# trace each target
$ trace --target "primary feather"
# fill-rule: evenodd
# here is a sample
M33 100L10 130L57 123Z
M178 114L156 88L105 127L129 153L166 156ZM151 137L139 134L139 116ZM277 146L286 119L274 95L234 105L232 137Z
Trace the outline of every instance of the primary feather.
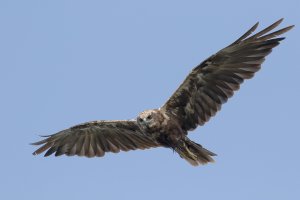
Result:
M237 40L230 45L211 56L194 68L181 85L164 105L161 109L173 115L178 121L183 129L187 131L195 129L198 125L202 125L206 122L220 110L222 104L226 102L234 93L234 91L238 90L245 79L249 79L253 77L255 73L259 70L267 55L271 53L272 49L278 45L284 38L283 37L275 38L275 37L288 31L294 26L289 26L274 32L269 33L281 23L283 19L281 19L268 27L250 37L251 33L259 26L257 22L253 27Z
M105 152L110 152L117 153L120 151L126 151L138 149L145 149L159 146L159 144L141 133L140 129L135 121L94 121L75 126L52 135L46 136L47 138L41 141L31 144L36 145L43 145L32 154L37 155L47 150L45 157L55 153L55 156L59 156L63 154L70 156L74 155L90 157L99 157L104 156Z

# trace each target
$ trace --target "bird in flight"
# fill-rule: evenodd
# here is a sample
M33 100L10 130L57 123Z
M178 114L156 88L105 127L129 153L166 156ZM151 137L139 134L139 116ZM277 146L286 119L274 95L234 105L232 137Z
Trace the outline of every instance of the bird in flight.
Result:
M111 121L105 120L86 122L47 136L42 140L31 144L41 146L32 154L37 155L45 151L45 157L55 153L55 156L65 155L70 156L76 155L90 157L102 157L107 152L117 153L121 151L125 151L158 147L164 147L169 148L178 153L180 157L184 159L194 166L214 161L212 157L217 155L191 140L187 136L189 131L203 125L220 110L222 105L237 91L245 79L251 79L260 68L266 57L284 38L279 36L293 28L293 26L289 26L279 30L273 31L284 19L281 19L256 34L252 34L258 26L258 22L238 39L228 46L214 54L195 67L178 88L162 107L141 112L136 119L130 120L119 120Z

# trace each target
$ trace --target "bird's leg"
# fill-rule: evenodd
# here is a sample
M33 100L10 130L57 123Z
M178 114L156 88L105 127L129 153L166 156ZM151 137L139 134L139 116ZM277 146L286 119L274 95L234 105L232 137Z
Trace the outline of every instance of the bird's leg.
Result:
M188 155L188 157L193 158L191 159L197 160L197 155L191 151L190 151L189 147L188 147L186 142L184 140L180 140L180 142L179 140L175 148L179 149L181 151L186 153L184 154L183 155ZM182 156L182 154L180 155Z

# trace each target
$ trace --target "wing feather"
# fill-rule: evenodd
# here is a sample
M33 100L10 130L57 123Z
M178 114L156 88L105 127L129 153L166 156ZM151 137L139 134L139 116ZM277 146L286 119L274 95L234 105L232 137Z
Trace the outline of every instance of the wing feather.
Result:
M78 156L95 157L95 156L100 157L104 156L105 152L110 152L117 153L121 151L126 151L138 149L144 149L161 146L157 142L143 134L135 121L94 121L75 126L52 135L46 136L48 138L31 144L36 145L43 145L32 154L36 155L46 151L45 157L55 153L55 156L59 156L65 154L69 156L78 155Z
M257 33L251 36L250 36L258 26L258 22L238 39L230 45L211 56L193 69L191 72L180 86L170 98L161 108L162 111L171 116L178 121L182 128L186 131L192 130L199 125L202 125L206 122L220 110L223 103L225 103L240 87L244 80L252 78L257 71L261 68L261 65L264 61L266 56L271 53L272 49L278 45L284 38L283 37L277 38L276 37L288 31L294 27L292 25L274 32L270 32L280 24L283 20L282 18L268 27Z

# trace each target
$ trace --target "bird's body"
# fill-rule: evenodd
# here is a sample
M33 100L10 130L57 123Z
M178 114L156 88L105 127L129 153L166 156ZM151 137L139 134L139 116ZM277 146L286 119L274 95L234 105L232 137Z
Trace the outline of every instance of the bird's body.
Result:
M139 114L137 118L133 120L115 121L94 121L77 125L49 136L43 140L32 144L35 145L44 145L34 152L34 155L39 154L47 150L45 157L53 153L57 156L64 154L71 156L75 155L91 157L101 157L107 152L114 152L125 151L137 149L145 149L155 147L164 147L171 148L191 164L195 166L213 161L212 156L216 155L188 138L188 132L205 123L221 109L222 104L226 102L240 86L244 80L252 78L259 69L265 58L272 50L283 38L276 37L288 31L294 26L287 27L274 32L268 33L278 26L282 21L281 19L265 29L251 36L252 32L257 28L258 23L232 44L221 50L204 61L195 67L180 86L163 106L159 109L147 110Z
M141 113L137 118L137 122L140 128L145 135L152 138L153 139L160 142L162 144L170 144L175 143L179 140L183 138L187 133L182 130L179 125L176 121L170 119L170 118L166 113L162 113L160 110L156 109L152 110L147 110Z
M196 143L191 141L187 136L188 132L182 129L179 123L174 119L167 112L163 112L159 109L154 109L152 110L147 110L143 112L137 117L137 121L138 125L142 131L142 133L149 137L163 147L170 148L177 152L180 156L184 158L193 165L203 164L214 160L209 156L214 156L215 154L205 149L200 145ZM197 151L192 151L193 147L199 150ZM194 159L198 157L196 156L200 157L198 159Z

